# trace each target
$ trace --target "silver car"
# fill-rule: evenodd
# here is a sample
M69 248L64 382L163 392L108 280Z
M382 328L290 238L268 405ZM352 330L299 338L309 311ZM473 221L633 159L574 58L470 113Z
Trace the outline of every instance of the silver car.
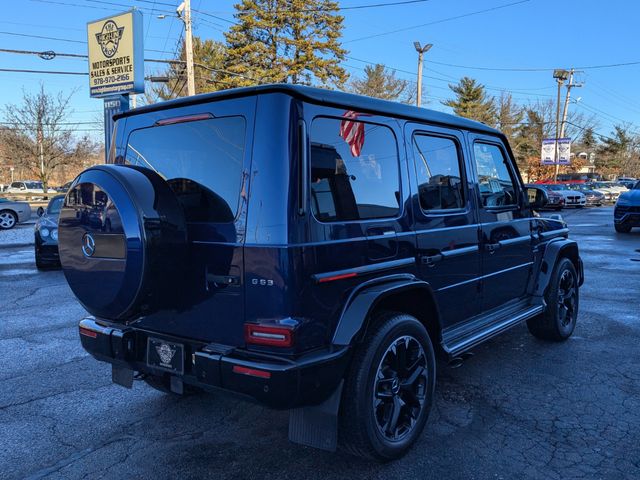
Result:
M30 219L32 211L29 203L20 201L11 201L5 198L0 197L0 230L4 230L13 228L18 223L24 222Z

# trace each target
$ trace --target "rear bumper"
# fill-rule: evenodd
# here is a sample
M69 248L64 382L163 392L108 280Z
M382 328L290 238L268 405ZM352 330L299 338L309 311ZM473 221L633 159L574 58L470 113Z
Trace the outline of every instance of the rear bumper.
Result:
M222 389L249 396L270 407L284 409L321 403L336 389L344 375L349 359L349 348L343 348L338 350L317 352L300 357L294 360L256 353L228 346L195 342L124 326L116 327L89 317L79 323L81 341L83 348L98 360L110 363L119 368L125 368L148 374L176 376L185 383L205 389ZM180 374L149 366L146 361L147 340L150 337L184 345L184 373Z

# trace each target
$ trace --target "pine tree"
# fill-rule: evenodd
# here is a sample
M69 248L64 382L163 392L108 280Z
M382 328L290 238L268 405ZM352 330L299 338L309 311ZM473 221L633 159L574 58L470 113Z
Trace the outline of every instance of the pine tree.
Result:
M597 140L595 136L594 129L591 127L587 127L584 131L581 141L582 145L587 149L592 149L597 146Z
M311 84L341 87L349 77L340 64L346 54L340 43L343 26L343 17L338 14L338 3L331 0L243 0L235 6L237 23L225 34L227 43L226 74L224 81L234 86L243 86L276 82Z
M383 64L377 64L374 66L367 65L364 72L365 74L363 78L355 79L351 81L351 91L358 94L394 101L404 100L410 95L407 91L409 85L407 80L403 79L397 78L394 71L388 71Z
M522 126L521 123L524 116L524 109L514 103L511 93L502 92L497 102L497 122L496 127L506 135L511 145L512 144L516 134Z
M614 130L610 137L603 137L599 154L596 160L596 167L600 173L607 175L617 175L624 173L634 168L636 157L634 150L634 142L627 126L623 125L614 125Z
M450 84L449 87L457 97L441 103L452 108L455 114L460 116L479 121L492 126L496 123L496 113L495 99L487 95L485 91L484 86L476 82L476 80L468 77L463 77L457 85Z
M222 43L208 39L204 40L197 36L193 36L193 48L195 87L196 94L219 90L224 88L224 84L221 78L224 67L225 47ZM166 100L187 95L186 63L174 63L158 75L170 78L168 82L159 86L153 85L151 90L155 97ZM176 60L184 62L186 58L184 41L179 46L180 54Z

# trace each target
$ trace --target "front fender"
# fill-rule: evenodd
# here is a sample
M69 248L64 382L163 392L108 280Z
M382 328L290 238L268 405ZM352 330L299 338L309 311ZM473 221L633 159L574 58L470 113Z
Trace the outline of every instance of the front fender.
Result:
M562 238L556 238L549 241L546 245L541 259L539 264L538 273L533 294L535 298L543 298L550 281L553 270L557 262L560 257L567 257L572 261L578 274L578 287L584 283L584 273L583 264L579 254L578 244L573 240Z
M413 289L423 290L425 295L429 295L433 299L433 292L430 285L410 274L400 274L373 280L362 284L354 290L345 304L335 330L332 342L333 346L347 346L352 344L357 335L366 328L366 320L379 302L391 295Z

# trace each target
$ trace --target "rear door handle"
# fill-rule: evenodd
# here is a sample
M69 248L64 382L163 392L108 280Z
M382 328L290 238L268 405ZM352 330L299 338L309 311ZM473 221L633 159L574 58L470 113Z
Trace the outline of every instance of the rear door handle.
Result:
M501 245L498 241L498 243L491 243L485 244L484 249L490 253L491 254L495 253L495 251L501 247Z
M371 227L367 229L366 234L368 236L377 236L381 235L388 236L393 236L397 234L396 230L392 227Z
M435 266L438 262L442 261L444 257L442 254L435 254L437 255L426 256L422 256L421 259L421 263L426 266L431 267Z

